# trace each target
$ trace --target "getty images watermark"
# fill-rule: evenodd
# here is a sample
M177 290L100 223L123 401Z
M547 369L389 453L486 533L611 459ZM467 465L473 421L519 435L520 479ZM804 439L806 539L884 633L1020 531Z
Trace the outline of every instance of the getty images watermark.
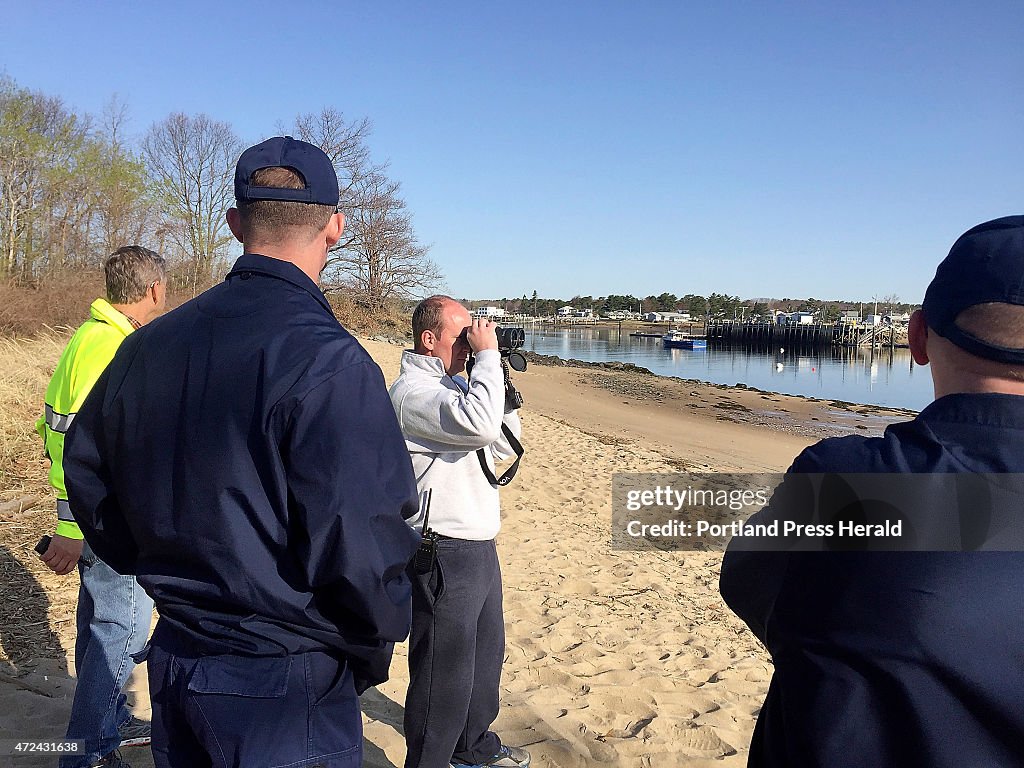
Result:
M617 474L613 476L612 546L617 549L653 549L720 551L731 545L735 549L773 551L953 551L976 550L1024 551L1024 475L1016 474L679 474Z

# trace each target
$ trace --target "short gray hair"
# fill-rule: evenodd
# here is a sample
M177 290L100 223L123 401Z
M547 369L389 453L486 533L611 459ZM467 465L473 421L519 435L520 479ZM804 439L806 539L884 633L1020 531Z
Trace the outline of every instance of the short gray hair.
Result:
M104 265L107 296L108 301L114 304L130 304L141 300L152 285L157 282L165 282L166 270L165 260L155 252L139 245L132 245L119 248L108 258Z

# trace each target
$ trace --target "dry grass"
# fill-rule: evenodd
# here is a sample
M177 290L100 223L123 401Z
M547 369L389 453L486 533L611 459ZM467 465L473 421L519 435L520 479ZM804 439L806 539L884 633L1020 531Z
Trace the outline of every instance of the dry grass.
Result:
M377 334L394 338L404 338L411 335L411 310L407 311L395 302L376 310L372 310L345 291L333 291L328 294L328 299L340 323L351 332L365 336Z
M41 440L34 430L34 422L41 413L45 389L69 335L51 331L32 338L0 338L0 658L18 665L39 657L62 658L64 653L61 646L73 642L74 613L77 597L77 578L56 576L43 565L32 550L42 533L52 533L55 516L51 492L47 479L49 463L43 456ZM36 506L22 510L24 500L36 501Z
M49 465L43 456L41 440L34 430L34 423L42 412L44 392L61 353L69 338L69 333L50 331L30 339L0 338L0 490L7 499L20 495L47 490L46 475Z

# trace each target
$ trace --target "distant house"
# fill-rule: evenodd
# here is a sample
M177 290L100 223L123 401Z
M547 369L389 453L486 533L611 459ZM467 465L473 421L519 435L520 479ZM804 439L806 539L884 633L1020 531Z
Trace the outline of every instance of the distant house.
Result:
M562 307L557 310L557 317L568 317L573 316L576 310L572 305L567 305Z
M910 317L910 313L903 312L905 313L894 313L887 316L894 325L904 325L909 323Z
M578 318L593 318L593 312L592 308L583 308L574 312L572 316Z
M794 325L813 324L815 317L813 313L799 311L790 313L780 312L776 315L776 323L779 325Z
M842 310L839 315L839 322L843 324L856 325L860 323L860 314L858 310Z
M878 314L870 314L865 316L864 321L864 325L870 327L874 327L883 324L883 316Z
M662 311L660 312L648 312L643 315L643 319L652 322L659 322L680 323L689 322L691 318L690 312L678 312Z
M505 317L506 313L504 309L494 306L482 306L474 309L472 313L474 317L485 318Z

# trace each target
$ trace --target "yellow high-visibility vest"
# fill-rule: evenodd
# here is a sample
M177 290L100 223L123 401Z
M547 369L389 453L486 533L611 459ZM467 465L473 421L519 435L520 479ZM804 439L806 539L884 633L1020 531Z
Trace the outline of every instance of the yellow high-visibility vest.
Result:
M83 402L99 377L109 364L123 340L133 331L133 326L127 317L102 298L94 301L90 308L90 318L76 332L63 352L46 390L44 414L36 423L36 429L44 441L46 455L52 460L48 479L57 493L57 535L79 539L84 538L71 513L67 498L62 462L65 436Z

